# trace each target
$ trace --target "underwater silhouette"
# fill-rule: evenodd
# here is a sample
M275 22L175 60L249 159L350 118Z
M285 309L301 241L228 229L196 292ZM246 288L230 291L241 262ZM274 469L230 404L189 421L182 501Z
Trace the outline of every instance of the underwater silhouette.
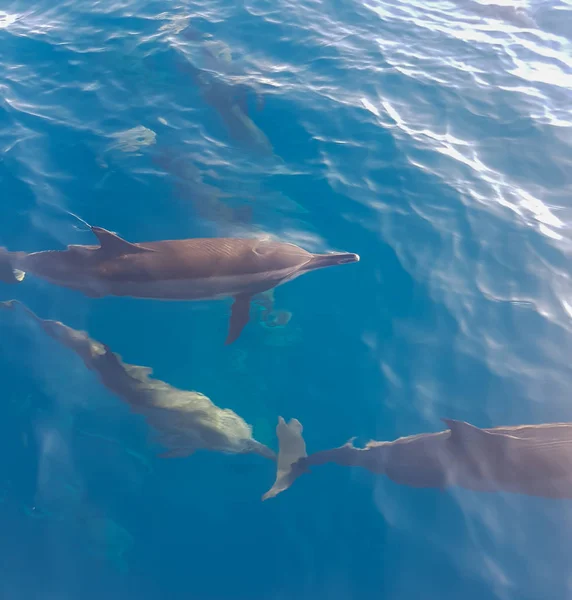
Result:
M274 451L252 438L252 429L241 417L231 410L219 408L209 398L198 392L178 389L163 381L151 377L151 368L127 364L106 345L90 338L86 332L73 329L58 321L41 319L19 301L0 302L0 308L13 310L19 306L49 336L74 351L91 371L95 372L103 385L129 405L132 411L142 415L150 426L158 432L157 441L167 449L161 457L178 457L189 456L199 449L237 454L253 453L274 460Z

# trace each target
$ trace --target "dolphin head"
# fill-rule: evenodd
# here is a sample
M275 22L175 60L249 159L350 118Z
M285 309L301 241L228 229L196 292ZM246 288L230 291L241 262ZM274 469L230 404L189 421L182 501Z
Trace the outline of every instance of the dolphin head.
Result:
M252 251L259 266L266 270L278 271L289 268L300 268L311 260L313 255L302 248L291 243L278 242L270 240L257 240L252 247Z
M307 251L292 243L276 242L269 240L260 240L253 247L253 251L257 257L258 262L269 270L279 270L287 268L296 268L301 271L307 271L326 267L358 262L360 259L359 255L352 253L340 253L314 254Z

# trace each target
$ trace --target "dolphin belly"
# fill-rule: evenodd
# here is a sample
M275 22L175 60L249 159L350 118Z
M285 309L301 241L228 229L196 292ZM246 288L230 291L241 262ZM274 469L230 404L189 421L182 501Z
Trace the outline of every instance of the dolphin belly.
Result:
M278 271L250 274L246 275L216 276L206 278L176 279L154 279L146 281L124 281L102 282L102 285L110 295L169 300L201 300L214 299L245 294L256 294L281 284L293 277L290 269Z

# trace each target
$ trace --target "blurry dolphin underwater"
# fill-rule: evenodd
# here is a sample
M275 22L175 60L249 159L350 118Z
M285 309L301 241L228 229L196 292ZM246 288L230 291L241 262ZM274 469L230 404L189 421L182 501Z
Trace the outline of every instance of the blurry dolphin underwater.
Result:
M184 45L176 48L180 58L176 62L177 69L188 76L198 88L205 102L215 109L232 139L237 141L264 156L273 156L272 145L263 131L257 126L249 115L248 98L253 94L257 109L262 110L264 101L259 92L250 84L244 83L245 75L239 76L233 65L231 49L222 42L213 40L210 36L206 36L189 24L179 35ZM237 79L244 82L238 84Z
M279 439L278 469L276 483L261 499L266 500L289 488L299 476L313 466L328 463L362 467L374 473L385 475L396 483L418 488L434 488L443 489L454 486L480 492L508 492L550 498L572 498L572 423L556 423L500 427L481 429L463 421L442 419L449 429L438 433L428 433L399 438L393 441L370 441L364 449L353 446L354 437L341 447L318 452L307 456L299 422L290 423L285 432L285 423L280 416L277 432Z
M127 364L104 344L90 338L86 332L75 330L57 321L42 319L18 301L0 302L0 308L8 310L20 307L26 315L39 325L47 335L74 351L82 360L88 369L95 372L105 387L128 404L133 412L143 415L148 424L158 432L158 442L168 449L160 457L179 457L188 456L201 449L236 454L253 453L274 460L275 452L252 437L252 428L241 417L231 410L218 408L209 398L198 392L178 389L163 381L152 378L151 368Z
M0 247L0 282L17 283L23 280L26 271L58 285L77 290L90 297L121 296L167 300L200 300L234 297L226 345L236 340L249 320L252 297L295 278L308 271L359 261L359 255L350 253L313 254L293 244L262 239L238 238L198 238L131 243L102 228L90 227L99 242L100 246L70 245L64 251L12 252Z
M163 148L152 156L152 160L167 174L174 184L175 197L180 201L179 207L191 207L196 217L215 225L217 230L221 228L229 230L238 226L252 223L252 207L246 204L237 205L228 201L231 197L212 185L205 183L198 167L187 157L181 153L169 148Z

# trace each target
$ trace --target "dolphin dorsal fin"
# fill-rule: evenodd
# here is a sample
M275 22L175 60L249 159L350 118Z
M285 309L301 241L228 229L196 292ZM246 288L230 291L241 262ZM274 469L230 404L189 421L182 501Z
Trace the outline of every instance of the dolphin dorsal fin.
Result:
M91 227L92 231L99 241L101 249L102 250L111 255L116 255L131 254L147 252L154 252L154 250L146 248L142 246L130 243L113 233L105 229L98 227Z
M467 422L444 418L442 420L450 430L450 442L464 446L490 436L492 435L490 433L472 425Z

